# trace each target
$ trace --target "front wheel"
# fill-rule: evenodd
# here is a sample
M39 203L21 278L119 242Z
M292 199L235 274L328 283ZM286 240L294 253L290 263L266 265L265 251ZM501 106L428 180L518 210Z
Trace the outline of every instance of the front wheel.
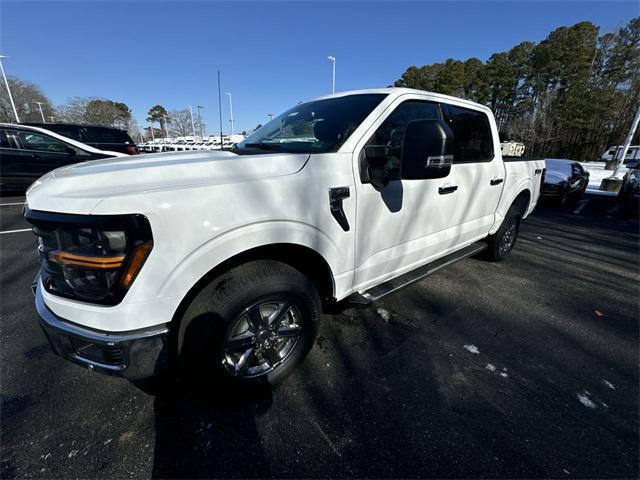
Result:
M182 364L189 375L199 383L213 380L239 387L273 386L283 380L304 360L316 339L321 317L320 298L313 284L302 274L288 265L277 261L264 260L247 263L234 268L211 281L196 297L186 311L180 326L178 342Z
M516 205L512 205L508 211L501 226L495 234L489 236L487 239L488 246L487 255L490 260L496 262L504 260L509 255L515 244L519 233L521 218L521 214L519 209Z

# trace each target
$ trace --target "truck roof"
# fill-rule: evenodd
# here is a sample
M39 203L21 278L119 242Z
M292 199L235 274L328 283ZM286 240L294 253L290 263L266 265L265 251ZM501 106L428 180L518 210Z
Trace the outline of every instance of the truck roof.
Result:
M363 89L343 91L317 97L305 101L303 102L332 98L336 98L349 95L364 94L384 94L398 96L405 94L418 94L423 95L427 94L438 98L446 102L461 102L473 107L487 111L491 111L487 106L468 100L458 97L451 96L424 90L401 87L388 87L386 88L381 88Z

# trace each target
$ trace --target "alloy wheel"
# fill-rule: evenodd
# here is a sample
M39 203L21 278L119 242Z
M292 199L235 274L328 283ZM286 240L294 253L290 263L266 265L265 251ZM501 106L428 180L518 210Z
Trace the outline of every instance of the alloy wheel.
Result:
M302 334L302 328L300 320L300 311L297 306L286 300L282 299L277 301L269 301L257 303L244 310L229 326L225 340L222 364L233 377L243 378L251 378L265 375L284 363L288 357L292 353Z

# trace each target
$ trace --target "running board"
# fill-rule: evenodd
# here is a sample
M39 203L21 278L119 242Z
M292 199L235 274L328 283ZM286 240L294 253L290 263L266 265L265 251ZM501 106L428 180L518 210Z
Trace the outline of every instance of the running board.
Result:
M348 297L348 302L355 305L367 305L416 282L421 280L443 268L458 261L474 255L483 251L488 247L486 243L482 242L477 242L466 247L393 279L389 280L366 291L361 293L355 293Z

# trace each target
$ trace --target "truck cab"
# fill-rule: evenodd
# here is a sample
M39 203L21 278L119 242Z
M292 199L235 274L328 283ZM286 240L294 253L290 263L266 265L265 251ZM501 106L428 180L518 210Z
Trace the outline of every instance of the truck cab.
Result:
M25 215L38 237L42 267L36 285L36 304L43 327L55 351L67 359L96 371L138 379L174 367L182 371L206 370L206 377L241 386L279 383L303 360L312 346L326 305L337 301L372 302L456 260L481 252L497 262L507 257L515 243L521 221L531 213L538 198L545 162L518 157L503 159L494 117L487 107L461 99L423 91L393 88L343 92L300 103L277 117L228 151L204 151L141 155L117 161L98 161L59 169L41 178L28 191Z

